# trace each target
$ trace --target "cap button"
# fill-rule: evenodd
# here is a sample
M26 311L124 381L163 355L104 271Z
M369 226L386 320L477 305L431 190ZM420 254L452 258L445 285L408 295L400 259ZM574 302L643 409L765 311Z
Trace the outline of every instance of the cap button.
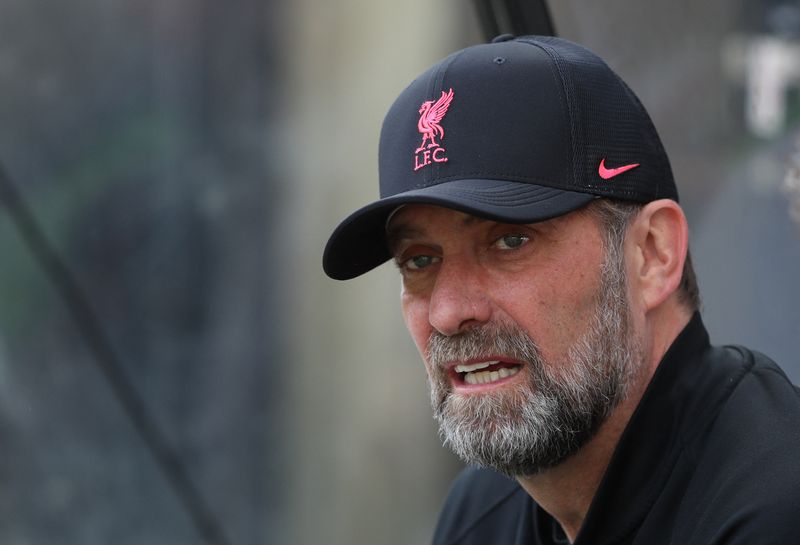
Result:
M497 36L491 40L491 43L499 43L509 41L514 39L515 37L514 35L506 33L507 34L502 34Z

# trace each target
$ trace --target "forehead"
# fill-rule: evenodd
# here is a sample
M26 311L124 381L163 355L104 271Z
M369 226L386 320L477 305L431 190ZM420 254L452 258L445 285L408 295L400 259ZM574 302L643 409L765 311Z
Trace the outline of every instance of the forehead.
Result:
M404 238L435 233L445 226L449 227L466 229L473 226L512 225L514 223L487 219L464 212L440 206L424 204L411 204L401 206L390 214L386 227L387 240L390 244ZM551 231L566 231L570 225L583 222L574 222L578 218L586 219L592 214L587 214L586 208L558 217L528 225L534 225L539 229Z
M464 212L440 206L423 204L402 205L391 213L386 224L386 234L390 247L398 240L405 238L427 234L438 231L445 224L457 227L466 227L479 224L485 224L491 221Z
M459 221L465 224L465 225L488 221L475 215L442 206L426 204L409 204L399 206L390 214L386 224L387 232L409 224L418 224L422 226L438 221L443 220Z

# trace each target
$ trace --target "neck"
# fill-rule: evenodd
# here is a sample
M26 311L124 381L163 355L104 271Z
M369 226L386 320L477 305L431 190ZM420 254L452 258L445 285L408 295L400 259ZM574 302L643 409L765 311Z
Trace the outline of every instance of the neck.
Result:
M535 501L559 523L570 541L574 542L589 510L591 504L621 436L666 351L691 317L691 313L682 313L669 320L662 320L660 316L650 315L644 322L643 338L648 340L643 349L642 366L626 397L614 410L595 436L575 454L557 466L536 475L517 477L518 482Z
M574 541L581 527L619 439L643 392L639 390L619 405L593 438L578 452L557 466L536 475L517 477L518 482L543 510L549 513L562 527L570 542Z

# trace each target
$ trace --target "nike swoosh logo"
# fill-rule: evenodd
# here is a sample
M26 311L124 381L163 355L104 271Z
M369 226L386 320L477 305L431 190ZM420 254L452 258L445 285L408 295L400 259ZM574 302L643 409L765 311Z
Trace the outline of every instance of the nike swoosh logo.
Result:
M626 165L620 167L614 168L606 168L604 163L605 159L603 158L599 166L598 173L602 179L607 180L612 178L620 174L630 170L639 166L639 163Z

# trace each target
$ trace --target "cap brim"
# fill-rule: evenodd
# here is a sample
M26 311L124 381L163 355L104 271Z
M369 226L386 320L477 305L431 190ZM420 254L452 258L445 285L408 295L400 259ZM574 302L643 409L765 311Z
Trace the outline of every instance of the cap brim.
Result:
M491 220L512 223L532 223L557 217L582 207L596 197L591 194L562 190L528 183L505 181L467 180L462 179L402 193L376 201L356 211L339 224L328 241L323 256L323 269L329 277L339 280L347 280L358 276L380 265L390 259L385 237L387 219L394 209L403 204L431 204L453 209Z

